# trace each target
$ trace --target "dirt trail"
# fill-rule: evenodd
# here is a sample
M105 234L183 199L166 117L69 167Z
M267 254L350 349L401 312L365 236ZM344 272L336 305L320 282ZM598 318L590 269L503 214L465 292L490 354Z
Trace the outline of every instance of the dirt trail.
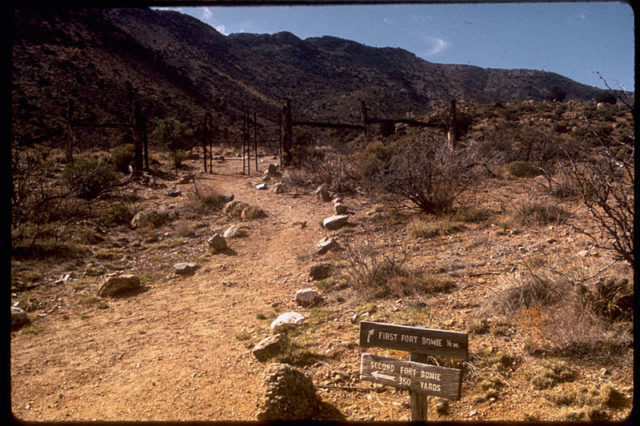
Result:
M298 309L292 297L297 289L306 286L308 270L300 267L297 257L311 255L317 242L324 234L318 223L331 213L331 207L309 195L278 194L256 190L251 182L260 183L260 177L243 177L238 174L241 161L229 160L222 175L202 175L198 182L235 195L235 199L260 206L267 214L266 218L245 223L250 236L232 240L229 244L233 254L218 254L209 258L193 276L152 284L149 290L136 296L110 301L108 310L85 309L80 315L61 309L38 322L43 331L37 335L17 335L12 340L12 360L13 410L18 417L28 420L171 420L254 419L265 365L258 362L237 335L248 334L255 340L256 313L269 311L275 303L284 311ZM304 228L294 222L307 222Z

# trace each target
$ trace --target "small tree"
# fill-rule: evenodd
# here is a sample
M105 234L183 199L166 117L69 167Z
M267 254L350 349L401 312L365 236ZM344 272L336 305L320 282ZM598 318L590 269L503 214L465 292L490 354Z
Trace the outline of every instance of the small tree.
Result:
M193 132L186 123L182 123L174 117L170 117L162 120L158 123L151 136L157 142L164 145L173 153L175 170L177 176L177 171L180 166L179 151L188 147L193 136Z

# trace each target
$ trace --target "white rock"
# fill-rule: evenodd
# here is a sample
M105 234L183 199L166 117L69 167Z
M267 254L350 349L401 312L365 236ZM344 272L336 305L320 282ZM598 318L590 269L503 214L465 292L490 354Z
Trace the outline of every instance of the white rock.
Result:
M324 228L331 230L339 229L340 227L344 226L349 218L349 215L334 215L323 220L322 224Z
M271 324L269 327L277 333L288 329L295 328L301 324L305 320L304 316L296 312L286 312L277 317Z
M224 232L223 237L228 239L229 238L235 238L244 237L247 235L245 227L238 225L232 225Z

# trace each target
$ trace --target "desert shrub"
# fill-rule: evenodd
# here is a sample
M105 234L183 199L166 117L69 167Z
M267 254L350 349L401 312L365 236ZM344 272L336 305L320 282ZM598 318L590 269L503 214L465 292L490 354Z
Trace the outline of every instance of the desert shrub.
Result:
M88 199L95 199L102 195L114 187L118 182L117 175L112 166L108 162L92 158L80 157L72 163L67 164L63 172L63 181L78 197Z
M346 192L354 192L357 186L359 177L357 170L357 164L353 161L349 155L343 153L330 151L325 153L321 151L322 155L315 155L312 160L307 161L305 167L309 174L310 179L314 185L326 184L329 189L335 192L341 193Z
M609 321L626 320L631 320L633 316L633 290L627 279L623 279L601 278L591 289L586 291L585 298L589 304L592 311L597 315Z
M100 218L100 222L105 226L124 225L129 224L133 218L134 214L128 206L121 202L114 202L116 203L110 204L108 208L104 210Z
M594 100L596 103L615 104L616 104L617 100L616 96L614 94L604 91L602 91L594 96Z
M445 141L426 136L413 141L405 141L376 171L370 178L370 182L376 187L410 202L426 213L442 213L452 211L453 202L463 191L469 188L477 174L476 166L481 162L476 144L456 150L452 149Z
M283 153L283 162L288 165L295 168L298 167L309 167L318 162L324 160L325 152L312 145L298 143L293 145L288 153Z
M557 102L563 102L567 95L567 93L565 90L558 86L552 86L550 90L550 99Z
M565 209L557 205L551 204L547 204L540 202L526 202L518 207L515 214L519 221L523 225L537 225L556 224L566 222L570 215Z
M555 171L552 173L547 170L542 169L546 182L545 187L549 194L560 199L571 199L579 196L580 194L577 184L571 175L569 167L565 164L561 163L557 163L554 165Z
M513 176L518 177L534 177L544 174L539 165L528 161L512 161L514 162L506 163L505 167L509 173Z
M588 356L597 352L608 355L621 351L634 340L628 326L631 312L629 290L617 292L615 296L600 294L597 286L588 286L581 283L585 280L579 278L583 270L577 270L578 276L572 277L565 273L559 273L554 270L528 269L511 281L507 281L483 302L479 310L479 318L491 315L503 315L514 319L521 333L525 334L525 349L531 353L545 353L563 356ZM607 306L603 299L607 297L609 303L625 307L621 310L613 309L608 312L627 312L627 316L617 316L615 321L598 313L599 306Z
M407 226L408 234L415 238L433 238L439 236L451 235L451 234L459 232L465 229L464 223L460 221L452 219L452 215L447 215L439 218L434 221L429 221L422 219L413 219Z
M349 242L345 243L345 265L341 270L341 276L366 298L380 298L388 296L395 292L403 292L411 273L405 265L408 257L408 250L401 250L391 235L387 234L382 237L387 240L386 244L375 242L373 231L369 230L365 232L365 242L355 245Z
M399 144L396 142L386 143L380 140L377 140L367 145L361 155L360 161L360 175L365 178L369 178L385 166L384 165L394 154L398 149Z
M635 166L634 159L635 147L633 143L618 143L615 147L607 146L603 143L591 161L575 161L570 158L570 167L569 172L585 207L597 224L597 231L589 230L578 224L572 225L575 229L591 238L598 247L615 252L617 260L625 260L632 265L634 257L634 222Z
M110 160L111 162L117 170L124 173L128 173L128 167L134 162L135 150L135 146L132 144L127 144L118 146L111 149L110 154Z
M557 123L553 125L553 131L557 133L566 133L569 131L567 127L564 123Z
M194 132L186 123L182 123L174 117L170 117L159 121L155 128L151 134L151 139L170 150L173 153L174 163L176 170L181 166L181 161L185 158L179 152L192 148L194 142L193 138Z
M210 186L200 187L194 178L193 184L194 186L194 191L190 196L190 201L187 206L187 210L200 214L205 214L214 211L220 211L228 201L229 202L233 198L231 194L222 194Z
M453 220L465 223L480 223L484 222L489 219L490 215L489 211L474 207L458 207L453 215Z
M547 389L555 386L561 383L574 381L579 374L565 362L561 361L550 361L544 361L539 371L532 375L530 382L538 389Z

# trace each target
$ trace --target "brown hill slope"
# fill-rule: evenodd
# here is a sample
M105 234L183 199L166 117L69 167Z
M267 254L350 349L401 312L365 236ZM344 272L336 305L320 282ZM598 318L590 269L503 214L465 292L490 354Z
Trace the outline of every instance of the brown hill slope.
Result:
M270 35L237 34L226 37L194 18L178 13L133 8L128 9L43 11L16 10L12 20L12 99L13 125L17 139L27 141L61 128L67 99L73 99L76 117L96 121L130 121L131 94L135 93L142 99L152 120L169 116L176 116L195 125L205 111L212 111L217 126L231 126L238 123L244 110L258 109L262 118L276 123L282 99L290 97L300 118L351 121L360 121L358 100L365 100L376 116L403 115L408 112L423 113L456 97L459 101L484 102L547 98L552 86L558 86L567 92L567 99L587 100L601 91L553 73L527 70L500 70L461 65L445 65L429 63L404 50L395 48L375 48L333 37L301 39L287 32ZM85 143L95 143L91 136Z

